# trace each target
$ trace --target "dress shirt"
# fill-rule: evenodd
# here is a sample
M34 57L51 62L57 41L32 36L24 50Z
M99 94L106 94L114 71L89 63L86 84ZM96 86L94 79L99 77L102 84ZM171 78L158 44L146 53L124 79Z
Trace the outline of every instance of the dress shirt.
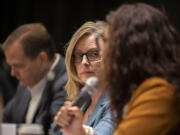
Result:
M33 118L36 110L38 106L40 100L43 92L45 88L47 81L46 76L44 76L34 87L30 88L28 87L29 92L30 90L31 96L31 101L30 101L28 109L26 115L25 122L28 123L32 123ZM54 68L57 64L60 58L60 55L56 53L55 61L54 62L50 69L51 70L55 69Z

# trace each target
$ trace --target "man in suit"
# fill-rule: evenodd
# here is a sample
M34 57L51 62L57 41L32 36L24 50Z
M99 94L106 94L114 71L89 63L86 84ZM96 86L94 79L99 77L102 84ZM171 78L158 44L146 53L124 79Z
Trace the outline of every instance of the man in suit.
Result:
M49 113L52 121L54 116L65 101L66 93L63 87L67 81L67 77L64 59L61 55L55 52L55 46L53 41L50 35L46 29L42 24L38 23L34 23L30 24L26 24L22 25L13 31L7 38L2 47L5 54L7 63L11 66L11 75L15 77L19 80L19 85L18 85L16 94L14 97L7 105L4 109L3 116L3 122L10 123L38 123L42 124L43 120L47 113ZM56 75L53 81L48 81L47 76L48 72L52 72Z

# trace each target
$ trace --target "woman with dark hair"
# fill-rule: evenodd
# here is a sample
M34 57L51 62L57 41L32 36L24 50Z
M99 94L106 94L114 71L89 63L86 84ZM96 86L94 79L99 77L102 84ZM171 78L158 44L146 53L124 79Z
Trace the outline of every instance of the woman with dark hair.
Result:
M117 125L114 135L162 135L173 134L180 120L179 110L180 80L180 42L179 35L170 23L166 15L159 10L149 5L141 3L135 4L126 4L121 6L115 11L107 15L108 27L103 38L106 46L103 52L104 60L104 65L110 65L108 66L104 66L104 79L102 81L107 89L108 86L111 97L112 108L116 113L115 120Z

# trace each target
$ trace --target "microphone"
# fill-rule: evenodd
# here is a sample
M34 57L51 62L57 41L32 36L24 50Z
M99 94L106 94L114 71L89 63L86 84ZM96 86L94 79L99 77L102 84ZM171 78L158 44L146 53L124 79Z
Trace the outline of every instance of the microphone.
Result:
M79 108L85 103L91 100L91 95L92 95L98 91L98 81L97 77L91 77L86 81L85 85L81 90L80 95L75 98L76 99L72 101L72 105L75 106L79 107ZM58 125L56 125L53 129L53 130L55 133L62 128Z
M91 100L91 95L98 91L98 79L95 77L90 77L86 82L84 87L82 88L79 96L77 97L76 98L73 102L72 100L72 105L75 106L81 107L85 102L89 101L89 97Z
M42 117L42 122L44 133L44 135L48 135L49 134L48 131L50 127L51 118L50 107L52 100L53 95L52 91L52 87L55 77L55 73L53 71L49 71L46 76L46 82L47 80L46 86L44 90L43 98L42 101L42 105L44 109L43 108L44 112Z

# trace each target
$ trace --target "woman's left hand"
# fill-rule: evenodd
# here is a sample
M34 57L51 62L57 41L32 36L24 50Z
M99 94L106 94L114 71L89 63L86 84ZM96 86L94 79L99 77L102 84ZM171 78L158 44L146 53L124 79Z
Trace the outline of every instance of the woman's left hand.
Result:
M54 121L56 124L62 126L61 131L67 135L85 135L85 131L84 130L82 121L83 117L83 114L81 110L76 106L72 106L72 103L68 101L66 101L59 111L55 117Z

